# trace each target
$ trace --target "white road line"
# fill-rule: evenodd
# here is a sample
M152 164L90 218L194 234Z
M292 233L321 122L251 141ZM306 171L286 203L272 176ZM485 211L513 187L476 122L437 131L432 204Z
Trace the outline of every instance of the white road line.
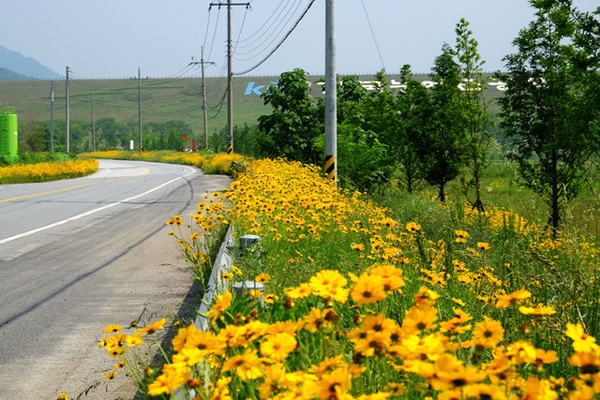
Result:
M174 179L138 195L113 203L73 216L57 222L16 235L0 240L0 244L2 244L24 237L49 229L77 220L84 217L126 202L134 200L153 192L167 185L194 173L193 168L190 173Z

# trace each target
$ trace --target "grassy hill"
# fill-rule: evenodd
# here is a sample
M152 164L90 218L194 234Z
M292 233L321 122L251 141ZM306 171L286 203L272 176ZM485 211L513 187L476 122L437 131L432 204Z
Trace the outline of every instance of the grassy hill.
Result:
M121 122L138 121L138 97L141 92L142 122L164 122L172 120L180 120L190 124L195 134L203 134L203 119L201 89L201 79L193 78L155 79L155 78L141 79L141 91L138 93L138 78L125 79L99 80L81 80L73 79L69 81L70 104L69 111L71 120L92 121L92 95L93 99L94 120L110 116ZM14 80L0 82L0 107L5 106L11 107L17 113L20 126L35 121L49 121L51 105L51 80ZM278 77L235 77L233 81L233 117L235 125L241 126L245 123L254 125L260 115L271 114L270 106L265 106L260 95L268 86L277 82ZM227 124L226 78L206 78L206 90L209 133L225 128ZM66 80L56 80L54 84L54 121L66 121ZM308 77L314 97L321 95L321 87L318 82L322 77ZM496 84L491 83L488 92L488 96L497 96L501 94ZM368 88L374 76L360 76L364 86ZM388 76L392 88L396 87L398 76ZM427 75L418 75L417 79L424 81L429 79Z

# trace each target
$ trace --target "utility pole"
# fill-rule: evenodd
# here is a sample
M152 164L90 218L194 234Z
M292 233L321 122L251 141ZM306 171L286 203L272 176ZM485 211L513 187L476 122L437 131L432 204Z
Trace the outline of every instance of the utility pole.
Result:
M139 146L140 152L143 147L142 136L142 108L141 87L141 76L140 67L138 67L138 119L139 141Z
M325 85L325 165L324 171L326 176L329 180L337 181L337 90L336 67L336 44L335 21L335 0L326 0L326 23L325 36L326 40Z
M206 96L205 73L204 64L215 64L214 62L206 61L205 63L203 56L203 47L201 47L201 62L193 61L188 65L196 65L201 64L202 82L201 92L202 98L203 121L204 127L204 135L205 149L208 149L208 134L207 115Z
M54 151L54 80L51 80L50 101L50 152L53 153Z
M69 87L69 74L70 70L68 66L66 68L66 153L70 153L70 108Z
M227 153L229 154L233 152L233 88L232 53L232 33L231 10L231 6L242 6L249 7L250 3L234 3L230 0L227 0L228 35L227 42L228 75L227 99L228 101L228 133L227 137L228 141ZM223 3L211 3L211 7L215 5L220 7L224 5Z
M96 152L96 141L95 124L94 109L94 105L93 90L91 90L91 108L92 128L92 150Z

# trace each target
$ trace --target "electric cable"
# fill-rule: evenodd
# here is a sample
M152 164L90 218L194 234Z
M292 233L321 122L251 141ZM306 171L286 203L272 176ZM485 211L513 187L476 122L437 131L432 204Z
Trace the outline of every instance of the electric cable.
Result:
M295 23L285 36L271 52L264 58L258 63L252 67L244 71L235 73L237 72L232 73L232 75L243 75L255 69L259 66L263 64L285 41L297 26L307 13L308 11L314 3L315 0L311 0L311 1L300 17Z
M364 0L361 0L361 1L366 17L372 36L375 43L375 47L376 47L383 69L385 69L385 64L382 57L378 44L377 40L375 36L367 10L365 5Z

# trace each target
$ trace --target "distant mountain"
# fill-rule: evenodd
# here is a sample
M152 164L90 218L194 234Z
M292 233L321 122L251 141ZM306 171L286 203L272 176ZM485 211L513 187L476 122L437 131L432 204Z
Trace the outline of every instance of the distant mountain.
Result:
M64 77L45 66L35 59L30 57L26 57L19 53L0 46L0 80L11 80L34 79L62 79Z

